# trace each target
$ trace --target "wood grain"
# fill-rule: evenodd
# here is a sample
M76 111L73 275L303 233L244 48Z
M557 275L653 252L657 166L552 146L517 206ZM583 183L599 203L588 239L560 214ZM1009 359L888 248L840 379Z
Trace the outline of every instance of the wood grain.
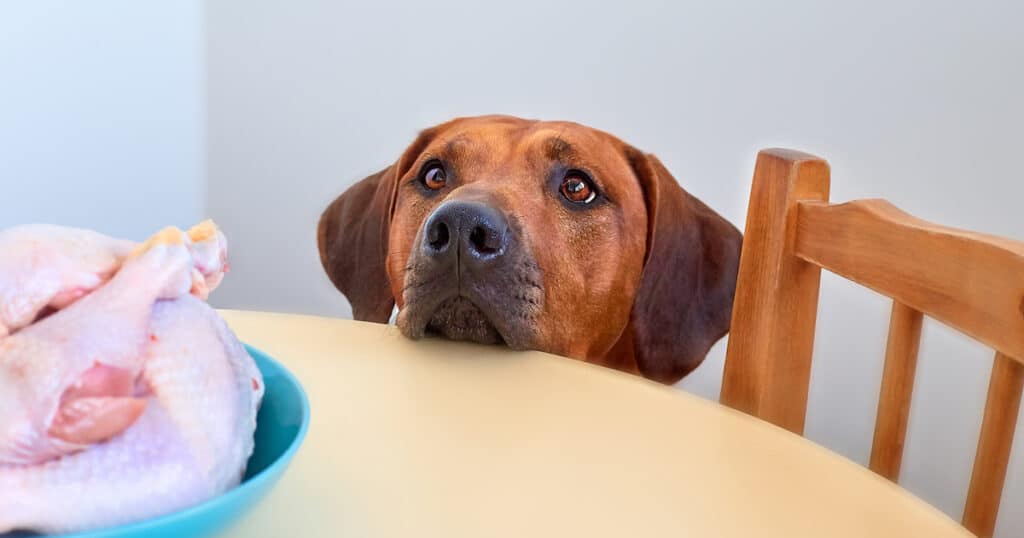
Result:
M986 537L993 536L1018 416L1024 382L1024 364L998 352L994 360L980 436L963 518L963 525L979 536Z
M820 269L793 256L790 252L791 237L796 227L796 204L802 200L827 200L829 191L829 166L825 161L814 156L794 151L773 149L760 152L756 163L746 225L720 401L725 404L768 421L799 434L803 432L820 281Z
M869 467L877 473L895 482L899 476L912 396L923 318L922 313L894 300L892 311L872 449Z
M1024 243L996 237L939 226L908 215L884 200L861 200L838 205L815 202L799 202L795 254L801 258L875 290L958 329L1010 357L1024 357L1024 314L1021 310L1021 302L1024 297Z
M933 224L907 214L884 200L860 200L834 205L828 204L829 164L813 156L788 150L766 150L759 154L753 182L721 394L724 403L800 434L803 429L815 328L820 271L824 268L894 299L870 464L870 468L893 481L898 481L911 402L923 316L932 316L997 350L963 523L980 536L990 536L994 529L1024 383L1024 243Z

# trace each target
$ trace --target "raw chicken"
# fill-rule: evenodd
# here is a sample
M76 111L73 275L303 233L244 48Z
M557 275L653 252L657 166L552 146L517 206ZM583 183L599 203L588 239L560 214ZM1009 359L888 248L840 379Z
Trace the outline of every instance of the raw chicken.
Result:
M62 308L97 287L112 275L135 246L132 242L110 238L92 231L47 225L27 225L0 231L0 337L30 324L45 307Z
M112 238L87 230L49 225L35 224L0 230L0 338L31 323L47 308L61 309L95 289L112 276L136 246L134 242ZM218 285L226 268L226 239L211 221L205 221L188 231L195 268L203 277L195 279L196 285L195 293L205 299L208 291Z
M100 282L94 290L60 310L0 340L0 533L15 529L55 532L75 531L134 521L174 511L217 495L238 483L252 449L256 414L263 392L262 379L251 358L219 317L201 298L219 282L225 268L224 237L210 222L185 233L168 228L137 248L86 234L97 248L116 245L101 256L84 249L84 256L64 255L60 271L42 272L44 278L61 283L57 295L73 281L52 276L94 273ZM51 245L21 241L31 249L55 255ZM112 278L94 269L116 265ZM44 303L37 294L31 304L55 306L52 297Z

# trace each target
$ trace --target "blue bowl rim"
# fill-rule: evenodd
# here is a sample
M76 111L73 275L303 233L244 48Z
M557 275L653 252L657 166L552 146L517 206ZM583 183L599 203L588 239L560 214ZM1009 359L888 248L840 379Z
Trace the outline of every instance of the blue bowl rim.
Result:
M143 533L180 520L187 520L217 504L225 503L241 496L272 478L272 471L290 462L306 437L310 421L310 407L308 397L303 387L294 374L281 363L263 351L248 344L243 344L250 355L257 354L277 367L285 379L298 389L301 404L302 418L299 430L287 449L268 466L230 490L196 505L175 512L133 523L68 534L53 535L54 538L99 538L109 533Z

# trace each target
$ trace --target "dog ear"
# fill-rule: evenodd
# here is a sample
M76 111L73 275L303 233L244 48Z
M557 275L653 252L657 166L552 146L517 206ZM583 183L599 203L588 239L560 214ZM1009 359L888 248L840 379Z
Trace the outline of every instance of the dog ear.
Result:
M647 247L645 263L630 320L638 369L644 376L665 383L675 383L699 365L713 344L728 332L743 236L732 224L683 189L655 156L628 147L627 156L644 192L648 218Z
M318 227L318 247L323 268L336 288L344 294L351 304L354 319L384 323L389 322L395 302L390 286L386 267L390 226L399 179L406 173L432 138L435 129L429 129L422 132L413 144L409 146L396 163L358 182L335 199L322 213Z
M385 265L387 250L392 193L395 185L394 165L358 182L333 201L322 214L318 226L318 246L322 265L329 278L350 302L354 319L387 323L395 303L389 286Z

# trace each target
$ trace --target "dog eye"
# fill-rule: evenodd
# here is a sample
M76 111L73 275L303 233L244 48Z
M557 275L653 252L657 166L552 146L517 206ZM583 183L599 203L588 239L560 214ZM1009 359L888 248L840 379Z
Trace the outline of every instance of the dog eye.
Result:
M578 171L570 171L566 175L562 182L560 189L561 194L568 200L574 203L583 204L588 204L594 201L597 195L595 190L588 176L582 172Z
M443 167L438 163L434 163L427 166L421 176L422 183L430 190L438 190L442 188L446 185L446 173Z

